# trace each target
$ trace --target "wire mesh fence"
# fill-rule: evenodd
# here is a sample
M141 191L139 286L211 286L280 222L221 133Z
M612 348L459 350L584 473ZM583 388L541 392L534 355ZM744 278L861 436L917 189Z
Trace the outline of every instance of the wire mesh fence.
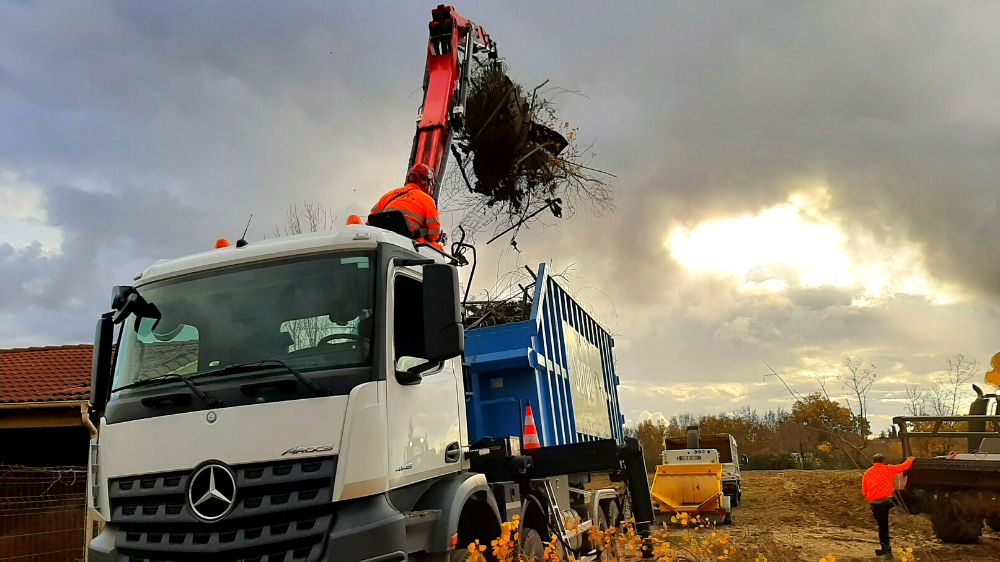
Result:
M40 468L20 466L0 466L0 562L75 562L84 560L84 549L86 514L86 469L82 467L62 467Z

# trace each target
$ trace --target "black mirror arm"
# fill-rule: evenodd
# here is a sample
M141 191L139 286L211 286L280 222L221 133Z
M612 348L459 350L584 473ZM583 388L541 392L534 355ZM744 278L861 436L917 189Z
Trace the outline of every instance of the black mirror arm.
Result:
M406 386L418 384L422 381L422 376L419 372L414 372L412 370L402 371L397 370L395 375L398 383Z
M420 364L403 371L397 371L396 374L398 382L405 385L410 385L419 383L423 377L423 373L437 368L442 363L439 361L429 361Z
M438 361L427 361L427 362L417 365L408 369L408 372L415 375L420 375L437 367L441 363Z
M467 265L468 262L462 257L449 254L427 243L420 243L415 245L415 249L427 248L439 254L448 260L451 265L458 266L462 266ZM430 261L426 263L414 264L415 265L424 265L436 262Z
M125 299L121 306L113 314L112 320L114 324L120 324L126 320L130 314L132 314L138 301L139 297L138 293L132 292Z
M430 265L436 262L432 259L428 258L416 259L396 259L395 261L396 265L401 266L417 266Z

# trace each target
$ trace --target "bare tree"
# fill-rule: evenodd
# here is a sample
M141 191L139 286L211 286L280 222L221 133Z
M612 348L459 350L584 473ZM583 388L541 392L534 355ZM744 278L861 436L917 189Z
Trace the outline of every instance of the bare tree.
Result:
M821 375L817 374L812 377L816 382L823 397L828 400L832 400L828 388L829 384L831 381L831 377L828 375Z
M979 369L979 360L968 360L963 354L957 354L952 357L947 358L948 371L937 377L935 389L931 393L932 411L937 415L960 415L963 404L961 398L967 393L966 389Z
M285 214L285 223L275 228L274 235L278 237L300 234L310 232L318 232L332 229L335 221L335 214L331 208L317 201L303 203L301 210L298 205L291 205Z
M927 415L948 416L961 414L965 403L962 399L964 395L968 394L967 388L979 370L980 364L978 360L969 360L962 354L957 354L946 359L948 370L933 378L933 385L924 388L917 385L907 385L907 411L912 415Z
M855 401L853 405L850 397L846 400L848 407L856 421L859 434L864 438L868 432L866 423L868 412L867 402L869 393L877 378L877 370L876 365L870 364L866 367L862 367L864 361L859 358L846 357L843 364L847 371L838 377L844 390L853 395Z
M907 414L911 416L920 416L927 415L927 411L928 393L926 389L922 388L917 384L913 384L905 386L906 394L906 404L905 406Z
M275 227L274 235L278 237L330 230L334 227L335 215L331 208L317 201L303 203L301 208L297 205L290 206L286 212L284 224ZM288 351L306 348L314 347L325 337L331 334L345 331L344 327L334 325L327 316L321 315L314 317L288 320L282 325L294 341Z

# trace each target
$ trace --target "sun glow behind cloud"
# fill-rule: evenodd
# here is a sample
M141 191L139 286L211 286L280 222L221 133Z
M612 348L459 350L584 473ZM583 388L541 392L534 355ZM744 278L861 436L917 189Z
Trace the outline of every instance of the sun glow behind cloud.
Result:
M47 257L60 254L63 242L63 234L60 229L49 224L45 197L41 188L25 181L9 171L0 170L0 245L7 244L15 250L23 250L34 244L38 245L41 255Z
M930 278L926 269L922 252L915 244L884 244L869 234L848 235L829 211L830 197L826 189L820 188L808 192L792 194L786 201L752 215L707 220L691 228L678 227L671 232L665 243L673 258L691 273L731 278L741 290L749 292L779 293L792 288L832 287L855 292L854 306L868 306L899 294L921 296L937 304L947 304L956 300L955 292Z

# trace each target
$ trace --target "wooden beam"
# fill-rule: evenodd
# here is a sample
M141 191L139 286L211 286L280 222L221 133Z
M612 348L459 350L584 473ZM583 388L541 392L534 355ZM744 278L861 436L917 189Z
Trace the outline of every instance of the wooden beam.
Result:
M11 409L0 410L0 429L18 429L60 427L84 427L79 406L66 408L23 409L19 410Z

